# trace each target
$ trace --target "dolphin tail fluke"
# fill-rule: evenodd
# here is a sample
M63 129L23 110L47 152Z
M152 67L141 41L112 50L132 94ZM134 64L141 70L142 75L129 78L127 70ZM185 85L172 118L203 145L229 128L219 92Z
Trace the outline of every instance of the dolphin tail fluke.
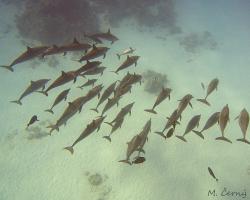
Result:
M250 144L250 143L247 139L243 138L239 139L236 140L242 142L243 142L247 144Z
M36 92L46 95L44 96L48 96L48 93L45 91L36 91Z
M64 148L66 150L68 150L72 155L74 152L73 146L69 146Z
M197 101L201 102L209 106L210 106L210 103L205 99L197 99Z
M217 137L216 140L221 140L231 143L233 142L227 138L223 136L219 137Z
M204 137L202 133L202 132L194 130L193 131L194 133L203 139L204 139Z
M116 54L119 60L120 60L120 54L116 53L118 54Z
M165 139L166 139L166 136L162 133L164 132L156 131L157 132L153 132L161 136Z
M157 112L153 109L146 109L143 111L149 112L155 114L157 114Z
M100 113L99 112L97 108L91 108L93 109L89 109L95 111L96 113Z
M12 72L14 72L14 70L12 66L2 65L0 67L3 68L4 68Z
M17 100L13 101L9 101L12 103L15 103L21 105L22 105L22 104L21 100Z
M176 137L185 142L187 142L187 140L183 137L185 136L182 136L176 135Z
M126 164L132 165L130 161L128 160L121 160L117 162L119 162L128 163Z
M45 112L50 112L48 113L54 114L54 113L52 109L49 109L45 110Z
M109 136L103 136L103 138L107 139L110 143L111 141L111 137Z
M59 131L59 127L56 125L50 125L46 127L51 129L49 134L51 135L51 133L55 130Z

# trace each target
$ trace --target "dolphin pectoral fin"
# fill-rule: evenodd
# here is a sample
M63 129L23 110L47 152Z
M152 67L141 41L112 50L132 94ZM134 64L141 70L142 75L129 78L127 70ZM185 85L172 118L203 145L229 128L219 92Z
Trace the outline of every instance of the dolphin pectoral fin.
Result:
M201 102L209 106L210 106L210 103L205 99L197 99L197 101Z
M48 113L54 114L54 113L52 109L49 109L45 110L45 112L50 112Z
M63 56L66 56L67 52L63 52Z
M234 120L236 120L240 117L238 116L240 115L236 116Z
M156 131L157 132L153 132L161 136L165 139L166 139L166 136L162 133L164 132Z
M146 109L143 111L149 112L154 114L158 114L157 113L155 110L151 109Z
M42 90L43 91L35 91L35 92L43 94L46 96L48 96L48 93L47 92Z
M77 79L77 77L75 77L73 81L73 83L75 83Z
M74 151L73 146L69 146L64 148L64 149L68 150L73 156Z
M99 112L97 108L91 108L93 109L89 109L95 111L97 114Z
M227 138L223 136L219 137L218 137L214 140L221 140L225 141L229 143L232 143L232 141Z
M247 144L250 144L250 143L247 139L243 138L239 139L236 140L242 142L243 142Z
M21 105L22 105L22 102L20 100L16 100L14 101L10 101L11 103L15 103Z
M14 70L12 66L2 65L0 67L3 68L4 68L12 72L14 72Z
M185 136L182 136L176 135L176 137L185 142L187 142L187 140L183 137Z
M190 103L192 102L189 102L189 106L192 108L193 108L192 104Z
M121 160L117 162L119 162L128 163L126 164L132 165L130 161L128 160Z
M111 122L110 122L103 122L111 126L112 128L113 126Z
M111 141L111 137L109 136L103 136L103 138L107 139L110 143Z
M135 150L138 151L139 153L143 152L141 153L145 154L145 150L141 148L139 148Z
M135 68L137 66L137 62L135 62Z
M109 71L112 72L118 75L118 71Z
M192 130L194 133L203 139L204 139L204 137L202 133L200 131Z
M105 53L103 56L103 59L105 59L106 55Z
M120 60L120 54L116 53L118 54L116 54L119 60Z

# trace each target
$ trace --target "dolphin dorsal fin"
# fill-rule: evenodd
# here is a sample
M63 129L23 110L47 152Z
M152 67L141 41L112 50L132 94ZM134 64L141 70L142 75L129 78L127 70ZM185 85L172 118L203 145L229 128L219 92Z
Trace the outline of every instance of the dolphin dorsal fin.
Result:
M96 45L94 43L92 47L94 48L92 49L97 49Z
M77 37L74 37L73 42L73 44L79 44L79 41L75 38Z
M29 83L33 84L36 82L31 80L31 82Z
M32 51L32 48L28 46L26 47L28 52Z
M63 76L67 74L63 71L61 71L62 75Z

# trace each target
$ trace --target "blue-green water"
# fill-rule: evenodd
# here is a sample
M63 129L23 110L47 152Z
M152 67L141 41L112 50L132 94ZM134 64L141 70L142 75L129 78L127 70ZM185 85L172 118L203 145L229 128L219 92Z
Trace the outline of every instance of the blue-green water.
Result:
M75 84L71 82L50 91L48 97L35 93L24 98L22 107L8 101L16 100L32 80L47 78L56 79L62 72L76 69L82 65L74 61L80 55L57 55L45 62L37 60L25 62L15 66L13 73L1 68L0 76L1 84L0 156L0 200L45 199L70 199L75 200L120 199L142 200L165 199L187 200L214 199L223 200L250 199L249 176L249 145L235 141L242 136L238 121L234 120L243 108L250 110L249 102L250 96L250 72L249 68L250 36L250 4L247 0L232 1L234 0L208 1L179 0L175 2L176 22L183 32L176 34L169 34L164 26L155 28L151 31L145 30L126 21L126 17L119 27L111 27L111 32L120 39L113 44L104 41L104 46L111 47L105 59L98 58L107 68L102 77L98 77L98 85L102 83L106 87L115 80L119 80L128 72L142 73L149 69L167 75L169 82L167 86L172 88L171 99L163 101L156 109L157 115L143 111L153 105L157 96L144 91L146 80L141 84L133 85L131 92L123 96L118 107L114 106L107 113L107 121L112 120L121 108L131 102L135 102L131 116L126 116L122 127L113 134L111 143L101 137L110 132L110 126L103 124L99 130L77 144L73 156L63 148L72 144L90 122L99 115L90 110L98 104L98 98L93 99L84 106L82 112L72 117L65 126L60 127L60 132L54 131L50 137L46 134L50 131L45 127L54 123L61 115L69 102L86 94L91 87L81 90L76 87L86 81L79 76ZM178 100L190 92L195 98L191 100L193 108L188 106L184 112L180 124L176 126L174 134L178 135L183 133L189 120L195 115L202 114L198 131L202 128L209 116L216 111L220 111L228 103L230 120L224 134L232 140L232 144L214 139L222 134L217 124L203 134L206 140L202 140L192 133L188 134L186 144L174 136L166 140L153 133L165 127L166 119L178 105ZM23 38L18 34L14 17L20 10L13 5L2 4L0 8L0 39L1 43L0 64L8 64L24 51L26 44L22 40L37 45L41 43ZM149 118L152 118L152 130L144 147L146 162L131 166L117 161L126 158L127 142L140 132ZM111 73L125 58L118 60L116 54L131 46L136 49L134 54L140 56L138 64L122 71L118 75ZM201 86L202 81L206 87L213 78L219 78L218 91L214 91L208 98L212 106L207 106L195 100L204 97L205 93ZM54 115L45 112L52 104L58 93L67 88L71 88L67 101L61 103L54 108ZM89 177L97 173L102 176L103 182L97 186L91 185ZM32 125L25 131L26 125L33 115L37 115L41 121ZM224 188L233 192L246 193L246 197L242 196L222 193ZM219 181L215 181L208 172L208 166L212 168ZM110 26L103 23L101 31L106 31ZM215 190L218 196L208 195L209 190ZM58 67L53 67L58 60ZM105 103L99 107L101 111Z

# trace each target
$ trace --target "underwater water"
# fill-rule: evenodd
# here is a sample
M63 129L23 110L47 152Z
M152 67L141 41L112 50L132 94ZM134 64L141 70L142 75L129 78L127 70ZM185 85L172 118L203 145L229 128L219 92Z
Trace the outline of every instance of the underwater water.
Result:
M244 107L249 112L250 86L250 38L250 3L246 0L235 1L231 0L212 1L190 0L174 0L176 17L175 22L181 29L180 33L170 34L163 25L148 30L136 25L124 16L119 26L113 26L103 23L100 32L109 30L120 39L111 44L108 40L97 46L106 46L110 48L105 56L94 59L102 62L101 66L107 67L102 75L78 77L75 83L71 81L48 92L48 96L35 92L23 98L21 106L10 102L17 99L29 85L31 80L52 79L46 84L46 88L61 75L61 70L66 72L78 69L87 62L76 62L84 53L68 53L64 56L60 54L43 59L34 59L13 66L14 72L0 68L1 113L0 156L0 200L44 199L101 200L153 200L178 199L187 200L213 199L223 200L250 199L250 145L236 140L243 137L237 118ZM110 133L111 127L103 122L99 131L95 131L74 146L74 154L63 148L70 146L93 120L98 118L107 101L100 105L97 113L90 109L95 108L99 100L96 96L85 104L80 113L75 113L65 125L60 126L59 131L53 131L50 137L48 126L56 123L70 102L81 96L87 95L92 86L85 87L81 90L76 87L91 79L98 79L95 85L104 84L101 93L112 83L121 79L128 73L144 74L148 69L167 76L166 86L172 89L170 99L165 99L155 108L156 114L143 111L152 107L162 87L160 83L150 91L145 90L145 85L158 80L155 74L151 77L142 79L142 83L133 84L131 91L122 96L118 104L109 109L105 114L105 122L113 120L122 107L135 101L131 113L125 116L122 126L112 134L110 142L102 137ZM0 1L0 40L1 44L0 57L0 64L5 65L10 63L26 50L27 45L39 46L41 44L20 36L15 23L16 13L20 12L18 2L8 4ZM209 117L215 112L221 112L223 107L228 104L229 110L229 119L225 129L225 135L232 143L214 139L221 136L220 122L204 132L204 140L191 131L185 136L187 143L174 136L183 134L190 119L196 115L201 115L199 127L194 130L201 130ZM119 161L125 159L129 140L141 132L146 122L151 119L151 129L144 147L145 153L140 153L146 160L142 163L130 165ZM192 94L191 105L186 107L176 125L173 136L165 139L153 132L162 130L171 114L178 106L181 98L187 94ZM132 65L116 74L112 72L125 60L127 55L121 56L120 61L116 54L130 47L136 49L131 55L140 55L136 67ZM208 95L209 106L196 100L202 98L206 95L208 83L215 78L219 78L218 89ZM53 108L53 115L43 110L50 108L59 92L71 88L67 99ZM27 124L34 114L40 119L26 129ZM130 158L132 162L139 152L133 152ZM208 167L212 168L215 178L208 172ZM247 130L246 139L250 138ZM205 90L200 84L204 82Z

